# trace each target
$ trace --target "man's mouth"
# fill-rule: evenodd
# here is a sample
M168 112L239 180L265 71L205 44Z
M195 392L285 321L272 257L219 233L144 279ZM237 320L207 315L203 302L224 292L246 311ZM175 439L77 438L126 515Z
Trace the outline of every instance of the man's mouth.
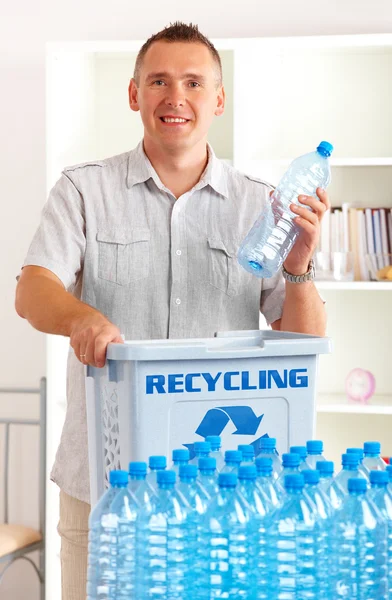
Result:
M159 117L162 122L170 124L170 123L183 124L187 123L190 120L188 119L177 117Z

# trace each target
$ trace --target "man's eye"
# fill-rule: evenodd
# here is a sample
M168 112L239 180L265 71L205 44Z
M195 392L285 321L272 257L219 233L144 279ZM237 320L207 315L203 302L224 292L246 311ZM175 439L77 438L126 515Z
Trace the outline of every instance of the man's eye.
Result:
M156 84L161 84L165 83L161 80L157 80L153 82L154 86Z
M193 81L194 82L190 82L190 85L193 87L199 86L201 85L197 82Z

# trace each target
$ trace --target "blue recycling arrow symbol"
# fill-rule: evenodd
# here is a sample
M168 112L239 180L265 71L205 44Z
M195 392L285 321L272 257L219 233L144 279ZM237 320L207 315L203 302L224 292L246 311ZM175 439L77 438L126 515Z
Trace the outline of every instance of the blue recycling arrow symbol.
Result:
M251 407L247 406L227 406L225 407L216 407L207 411L195 433L204 438L210 435L220 435L230 420L231 420L236 428L232 435L255 435L257 431L264 414L257 417ZM194 456L193 443L189 444L182 444L190 450L191 458ZM259 438L252 443L255 448L255 454L259 454ZM269 437L266 433L263 437Z

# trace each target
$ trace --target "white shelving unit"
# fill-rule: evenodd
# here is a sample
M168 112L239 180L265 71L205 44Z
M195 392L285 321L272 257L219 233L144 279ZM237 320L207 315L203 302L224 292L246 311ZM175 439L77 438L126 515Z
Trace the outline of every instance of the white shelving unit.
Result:
M335 148L332 160L332 181L329 191L334 206L348 201L358 206L392 206L392 34L290 38L213 40L221 55L227 100L225 114L214 122L209 138L218 156L243 171L276 184L292 158L308 151L323 139L333 142ZM328 333L334 344L334 354L321 357L319 375L319 396L317 408L317 434L325 440L326 454L336 461L347 445L358 445L366 439L380 439L385 455L392 455L392 382L390 375L392 283L351 282L347 283L317 282L318 287L328 304ZM127 91L137 53L143 41L127 42L86 42L48 44L47 51L47 185L48 192L65 166L118 154L135 147L143 135L140 115L129 110ZM48 421L48 468L52 465L65 413L65 357L68 347L68 339L48 337L49 416ZM356 366L370 370L376 377L376 395L369 406L349 405L344 398L344 383L347 373ZM57 600L60 596L58 585L58 540L53 536L48 538L47 573L54 573L48 582L48 597ZM58 513L57 497L52 485L48 500L49 530L57 523Z

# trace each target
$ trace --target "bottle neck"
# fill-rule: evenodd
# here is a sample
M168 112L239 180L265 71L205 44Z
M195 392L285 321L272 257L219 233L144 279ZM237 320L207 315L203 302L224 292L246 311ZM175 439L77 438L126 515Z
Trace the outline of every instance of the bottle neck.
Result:
M165 492L169 491L174 490L174 484L168 483L160 483L158 487L159 491L163 491Z
M292 488L288 487L290 488L284 488L286 489L286 493L291 496L298 496L302 495L303 491L303 489L299 488Z
M141 481L145 480L146 474L130 474L129 476L130 480L135 481L133 480Z
M230 461L226 461L226 466L231 467L233 467L238 468L240 464L240 463Z
M380 454L378 453L368 453L368 452L364 454L364 457L367 458L380 458Z
M180 482L185 484L189 486L195 484L196 480L196 478L192 477L181 477L180 480Z
M203 470L205 469L200 470L200 476L210 477L214 477L215 470Z
M152 472L156 472L160 471L165 470L165 467L150 467L150 471Z
M343 470L348 471L357 471L358 469L358 465L343 465Z
M386 490L388 483L386 482L384 483L371 483L371 488L374 489L382 489Z

